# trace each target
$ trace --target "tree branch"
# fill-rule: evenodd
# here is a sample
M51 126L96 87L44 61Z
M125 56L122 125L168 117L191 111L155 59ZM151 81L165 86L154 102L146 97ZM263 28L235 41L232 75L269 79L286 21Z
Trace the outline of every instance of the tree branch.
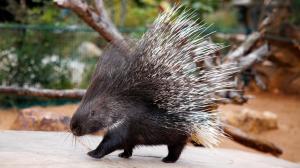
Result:
M85 90L76 89L68 90L61 90L45 89L27 88L11 87L7 86L1 86L0 89L0 93L3 94L11 95L24 96L40 97L51 98L59 98L76 99L80 99L84 96L85 92Z
M247 55L243 57L240 58L239 61L238 65L241 70L245 70L252 66L253 66L253 64L261 60L263 60L263 58L269 55L269 48L268 44L265 44L260 47L256 49Z
M265 140L261 140L248 135L246 133L235 127L225 124L223 128L225 133L229 135L232 139L233 140L243 145L257 150L263 152L267 153L271 153L272 155L277 156L281 155L283 153L281 149L274 144Z
M258 40L261 36L260 33L256 32L252 33L250 36L249 35L246 39L238 48L228 54L227 53L226 59L231 60L235 60L240 58L240 57L244 56L244 55Z
M95 0L95 2L96 10L89 6L85 1L79 0L54 0L54 3L58 6L63 8L67 8L71 10L75 13L85 22L102 36L105 40L122 48L127 48L127 46L125 42L123 42L124 38L111 21L107 14L102 0Z

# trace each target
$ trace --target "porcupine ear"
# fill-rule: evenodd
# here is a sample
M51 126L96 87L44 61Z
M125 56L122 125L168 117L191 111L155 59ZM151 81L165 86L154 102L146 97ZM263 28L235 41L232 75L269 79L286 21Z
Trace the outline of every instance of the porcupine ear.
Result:
M210 33L206 34L206 30L211 27L204 23L200 26L197 21L193 20L194 13L186 10L179 6L175 7L159 16L149 30L143 36L139 42L138 46L144 50L142 55L148 64L155 65L152 70L156 73L152 80L161 82L157 86L157 91L153 99L159 107L165 109L170 113L176 114L181 122L176 122L173 127L182 129L184 131L197 137L197 141L206 146L211 147L219 142L219 137L223 135L218 112L213 108L218 100L215 96L217 93L232 86L232 82L228 81L230 75L236 71L234 65L223 64L210 67L201 66L197 68L196 63L202 62L207 59L211 59L215 52L223 48L223 45L214 43L208 40Z

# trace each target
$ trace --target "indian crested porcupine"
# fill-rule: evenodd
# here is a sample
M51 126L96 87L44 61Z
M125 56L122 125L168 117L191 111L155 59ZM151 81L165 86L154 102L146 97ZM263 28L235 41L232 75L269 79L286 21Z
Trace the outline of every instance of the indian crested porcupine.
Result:
M208 68L198 67L196 63L212 57L213 53L221 49L222 45L212 43L208 39L208 35L202 35L208 26L198 24L192 19L193 15L183 11L178 6L160 15L146 33L126 51L114 46L109 47L98 62L97 66L89 87L70 123L71 130L75 136L82 136L108 127L107 132L99 146L88 153L91 157L100 158L118 149L125 150L118 156L129 159L135 146L140 145L168 145L169 154L162 161L167 162L176 162L188 140L192 138L203 145L209 147L218 143L219 137L223 135L219 118L216 108L216 93L230 87L231 83L227 80L234 69L229 65L220 65Z

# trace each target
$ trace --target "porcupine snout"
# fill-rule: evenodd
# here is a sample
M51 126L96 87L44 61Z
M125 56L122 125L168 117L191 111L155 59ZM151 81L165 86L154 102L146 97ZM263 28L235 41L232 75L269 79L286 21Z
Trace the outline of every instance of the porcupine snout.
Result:
M78 136L82 136L83 134L81 125L80 125L78 120L74 117L71 119L70 125L71 133L72 131L73 135Z

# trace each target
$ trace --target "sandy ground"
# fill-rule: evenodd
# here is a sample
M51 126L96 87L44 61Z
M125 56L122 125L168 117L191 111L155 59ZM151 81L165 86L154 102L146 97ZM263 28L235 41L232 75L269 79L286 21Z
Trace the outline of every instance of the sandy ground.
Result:
M270 111L276 113L278 116L279 129L277 130L270 131L254 135L260 138L266 139L273 142L284 150L284 154L279 157L295 162L300 162L300 96L289 96L266 93L264 94L255 94L256 98L251 100L246 104L242 106L234 105L226 105L220 107L221 111L237 111L243 108L248 108L259 111ZM17 109L0 109L0 130L5 130L10 129L11 124L13 123L17 115ZM46 111L50 111L70 115L76 110L77 105L66 105L62 106L36 107L34 108L39 108L46 109ZM256 151L243 146L229 140L224 140L220 146L223 148L229 148L238 149L250 152L256 152Z
M300 96L291 96L271 94L260 94L256 95L255 99L250 100L248 103L242 106L232 105L227 105L220 108L222 111L237 110L237 111L243 108L248 108L262 112L265 111L270 111L276 113L278 116L278 121L279 129L265 132L258 134L252 134L260 138L265 139L270 141L274 143L278 146L282 148L284 153L280 157L288 160L300 163ZM254 151L239 145L234 142L230 141L226 141L220 145L223 147L243 149L249 151Z

